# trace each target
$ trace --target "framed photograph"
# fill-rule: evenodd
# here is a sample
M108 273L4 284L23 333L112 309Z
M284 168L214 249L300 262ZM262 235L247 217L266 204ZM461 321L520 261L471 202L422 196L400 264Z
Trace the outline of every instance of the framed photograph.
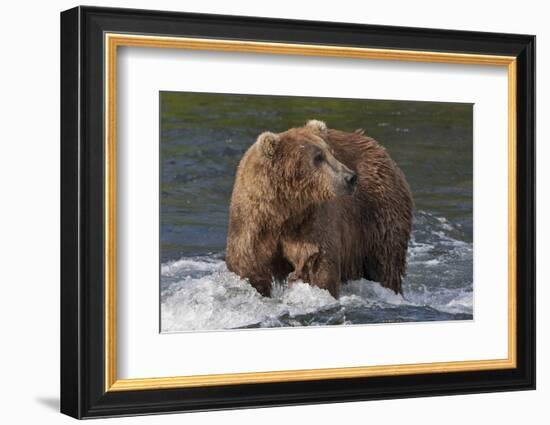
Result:
M80 418L535 389L535 96L535 36L119 9L79 7L61 13L61 257L61 412Z

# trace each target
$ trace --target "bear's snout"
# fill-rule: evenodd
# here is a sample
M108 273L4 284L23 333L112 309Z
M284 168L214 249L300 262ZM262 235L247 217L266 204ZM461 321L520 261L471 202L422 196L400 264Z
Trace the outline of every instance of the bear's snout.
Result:
M351 172L346 175L345 178L344 178L349 187L353 188L351 189L355 188L355 187L357 183L357 175L355 172Z
M353 194L355 190L357 185L358 177L356 173L350 170L345 172L344 177L344 188L345 194L349 195Z

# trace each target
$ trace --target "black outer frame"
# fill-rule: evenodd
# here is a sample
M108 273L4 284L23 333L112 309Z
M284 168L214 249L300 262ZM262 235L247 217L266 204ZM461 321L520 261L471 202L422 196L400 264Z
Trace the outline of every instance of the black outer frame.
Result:
M535 389L535 36L365 25L140 10L86 7L81 6L61 13L61 412L76 418L83 418L284 405L288 405ZM104 51L103 32L114 32L211 38L447 52L509 55L517 58L517 368L505 370L425 374L312 381L115 392L104 392L104 146Z

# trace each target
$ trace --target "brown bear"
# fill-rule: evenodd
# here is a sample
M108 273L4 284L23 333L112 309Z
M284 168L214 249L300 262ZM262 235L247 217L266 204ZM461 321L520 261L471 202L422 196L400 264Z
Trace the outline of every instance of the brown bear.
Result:
M272 282L288 280L289 285L298 280L326 289L338 299L342 282L362 278L376 281L398 293L402 293L402 281L406 267L406 256L411 229L413 203L409 186L403 174L382 146L359 130L351 133L330 129L321 121L311 120L304 127L291 129L278 134L264 131L244 155L238 167L231 200L226 259L228 269L245 279L264 296L270 296Z

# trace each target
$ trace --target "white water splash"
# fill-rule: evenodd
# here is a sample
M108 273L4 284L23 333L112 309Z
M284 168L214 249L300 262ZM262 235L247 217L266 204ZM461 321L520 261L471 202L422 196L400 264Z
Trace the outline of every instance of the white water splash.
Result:
M163 332L174 332L188 330L230 329L255 325L262 326L281 326L279 319L282 315L295 316L312 313L339 304L326 290L303 283L294 283L291 288L281 285L276 285L272 297L262 297L247 281L228 271L223 260L215 261L194 259L186 262L171 263L171 277L183 274L187 271L205 270L209 266L213 272L201 277L185 277L170 284L162 293L161 325Z
M223 268L223 264L221 261L214 259L209 259L207 256L200 259L186 258L169 262L161 265L161 275L171 277L182 275L182 273L186 273L194 271L205 272L211 272Z
M399 295L375 282L362 279L345 283L338 301L325 290L303 283L296 283L289 287L285 284L274 283L271 298L262 297L247 281L228 271L224 261L217 256L189 257L165 263L161 267L162 282L161 301L161 328L163 332L227 329L251 327L308 326L334 324L435 320L439 317L448 317L440 320L448 320L452 318L443 315L473 315L473 295L471 277L472 245L450 237L446 230L457 231L445 220L420 211L422 221L427 219L429 226L411 238L408 254L408 272L403 286L404 294Z

